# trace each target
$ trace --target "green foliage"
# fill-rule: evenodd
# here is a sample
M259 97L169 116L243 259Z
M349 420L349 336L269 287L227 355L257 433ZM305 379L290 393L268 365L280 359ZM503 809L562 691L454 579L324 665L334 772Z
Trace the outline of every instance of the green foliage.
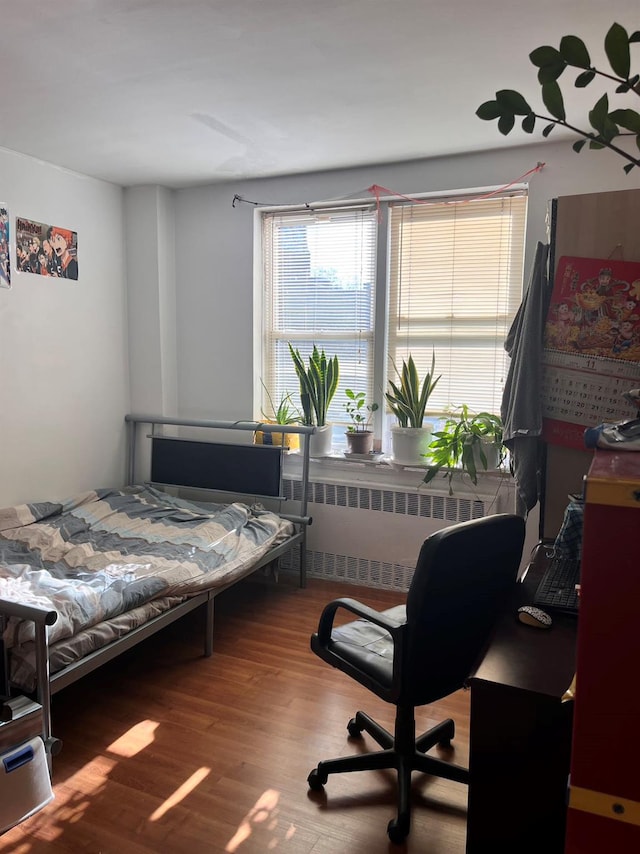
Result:
M323 350L319 351L314 343L308 369L298 350L289 343L289 349L300 384L300 396L303 413L303 425L325 426L328 409L336 390L339 378L339 364L337 356L327 359Z
M350 389L345 389L345 393L347 400L344 407L352 422L352 424L347 427L347 431L351 433L368 431L372 414L379 408L376 402L366 406L366 396L364 392L355 392Z
M558 81L567 68L581 69L574 82L576 88L585 88L598 76L616 84L615 93L640 95L640 73L631 74L631 58L630 45L640 42L640 30L629 34L621 25L614 23L606 34L604 42L605 52L613 74L598 69L592 65L589 50L578 36L568 35L561 39L559 49L549 46L542 46L532 51L529 56L531 63L537 68L542 100L550 115L546 116L536 113L523 96L514 90L505 89L496 91L495 100L484 102L475 113L481 119L489 121L498 119L498 130L505 135L513 129L517 116L522 116L521 128L527 133L533 133L537 119L546 122L541 134L546 138L556 125L560 125L584 137L572 146L578 154L587 142L593 150L608 148L629 162L623 167L627 173L640 164L640 157L634 157L613 142L621 137L635 136L636 145L640 150L640 113L630 108L610 111L608 93L603 94L588 113L588 120L592 129L584 130L571 124L567 120L564 97Z
M403 360L402 368L399 372L397 366L393 363L400 382L399 386L389 379L390 391L385 393L386 399L400 426L405 427L422 427L427 403L440 377L434 378L435 362L435 354L433 354L431 369L426 375L421 385L413 358L410 354L407 362Z
M261 413L265 419L280 425L289 425L299 423L302 417L301 413L293 403L290 392L284 392L281 397L277 407L276 407L269 391L262 380L260 380L272 412L266 413L262 408Z
M424 477L424 483L429 483L442 471L449 484L449 495L453 494L452 481L454 474L460 469L468 474L473 484L477 486L477 459L486 472L488 463L482 441L494 442L502 449L503 426L500 416L485 412L472 413L466 405L462 405L458 414L452 414L446 421L442 431L435 432L429 448L429 456L431 463Z

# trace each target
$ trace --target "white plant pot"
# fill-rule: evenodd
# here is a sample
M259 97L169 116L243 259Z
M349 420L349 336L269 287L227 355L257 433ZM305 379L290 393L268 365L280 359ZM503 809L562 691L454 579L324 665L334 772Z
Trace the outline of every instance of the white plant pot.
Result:
M425 424L418 428L396 426L391 428L392 442L392 453L393 461L401 465L426 465L427 461L424 456L427 452L431 439L433 424Z
M488 471L494 471L499 468L500 456L500 446L493 441L481 439L481 445L487 461L487 468L485 469L480 457L480 448L477 446L474 447L474 458L477 472Z
M316 427L316 432L309 437L310 443L310 457L324 457L330 455L332 450L332 425L328 423L320 427Z

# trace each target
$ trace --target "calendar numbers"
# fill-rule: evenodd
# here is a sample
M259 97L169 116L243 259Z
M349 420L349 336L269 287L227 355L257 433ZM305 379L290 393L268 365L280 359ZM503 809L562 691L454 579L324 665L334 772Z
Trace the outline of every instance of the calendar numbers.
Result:
M543 365L542 404L543 417L569 422L583 426L595 426L605 421L613 421L629 417L631 413L629 405L622 396L623 392L640 385L640 366L634 363L621 363L614 360L585 357L575 354L567 358L562 354L547 351L544 355Z

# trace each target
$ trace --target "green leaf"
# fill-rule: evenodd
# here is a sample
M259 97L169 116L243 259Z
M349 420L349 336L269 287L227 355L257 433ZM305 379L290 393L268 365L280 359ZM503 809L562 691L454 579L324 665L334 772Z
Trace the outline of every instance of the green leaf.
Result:
M627 174L634 168L636 164L632 163L630 163L624 166L624 170Z
M575 86L578 88L584 88L594 79L596 75L595 71L585 71L578 75L575 81Z
M583 41L579 37L569 35L562 38L560 44L560 52L565 62L572 66L588 69L592 63L587 49Z
M507 135L513 128L515 123L515 117L513 113L503 113L498 122L498 129L503 135Z
M586 143L586 142L585 138L574 143L572 147L575 152L578 153L580 152Z
M629 43L635 43L640 42L640 31L635 31L629 38Z
M589 148L593 150L600 150L606 147L603 143L596 139L594 139L589 142Z
M543 129L542 133L543 137L547 138L555 126L555 123L553 123L548 125Z
M512 90L501 90L496 93L496 100L501 107L516 115L526 115L531 112L531 108L522 95L516 91Z
M610 143L613 139L619 135L619 130L618 126L607 117L603 128L602 137L604 141Z
M529 56L530 61L536 66L540 68L551 65L556 64L560 62L565 63L559 51L551 46L541 46L530 53Z
M538 74L538 80L541 85L550 82L556 81L562 74L566 67L566 63L562 62L545 66L539 69Z
M638 148L640 149L640 135L639 133L636 137L636 143Z
M484 102L476 111L476 115L483 120L493 120L500 117L502 110L500 106L496 100Z
M558 84L554 81L543 84L542 89L542 95L543 101L546 107L552 115L552 116L561 121L564 121L566 117L562 93Z
M609 118L618 125L634 133L640 133L640 114L634 110L628 109L619 109L609 113Z
M608 116L609 104L606 92L596 103L593 108L589 113L589 120L593 128L599 133L603 133L603 129Z
M605 37L605 51L610 64L615 73L620 77L626 80L630 72L630 61L629 40L627 32L625 28L615 22L609 30Z
M528 133L532 133L534 129L536 117L534 113L531 113L525 117L522 122L522 129Z

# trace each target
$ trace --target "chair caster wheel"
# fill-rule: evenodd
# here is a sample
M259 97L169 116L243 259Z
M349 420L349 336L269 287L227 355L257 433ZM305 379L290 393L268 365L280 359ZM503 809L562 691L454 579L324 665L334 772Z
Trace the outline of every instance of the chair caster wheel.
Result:
M455 725L453 720L448 720L448 727L443 731L441 739L437 743L438 747L447 748L451 747L451 743L455 735Z
M402 844L405 840L409 832L409 827L407 823L401 820L393 819L388 823L387 831L390 841L395 844Z
M327 780L327 775L319 772L317 768L309 773L307 780L309 788L314 791L319 791L323 789L323 787Z
M347 726L348 733L350 737L359 737L362 733L362 728L356 723L356 719L354 716L349 722Z

